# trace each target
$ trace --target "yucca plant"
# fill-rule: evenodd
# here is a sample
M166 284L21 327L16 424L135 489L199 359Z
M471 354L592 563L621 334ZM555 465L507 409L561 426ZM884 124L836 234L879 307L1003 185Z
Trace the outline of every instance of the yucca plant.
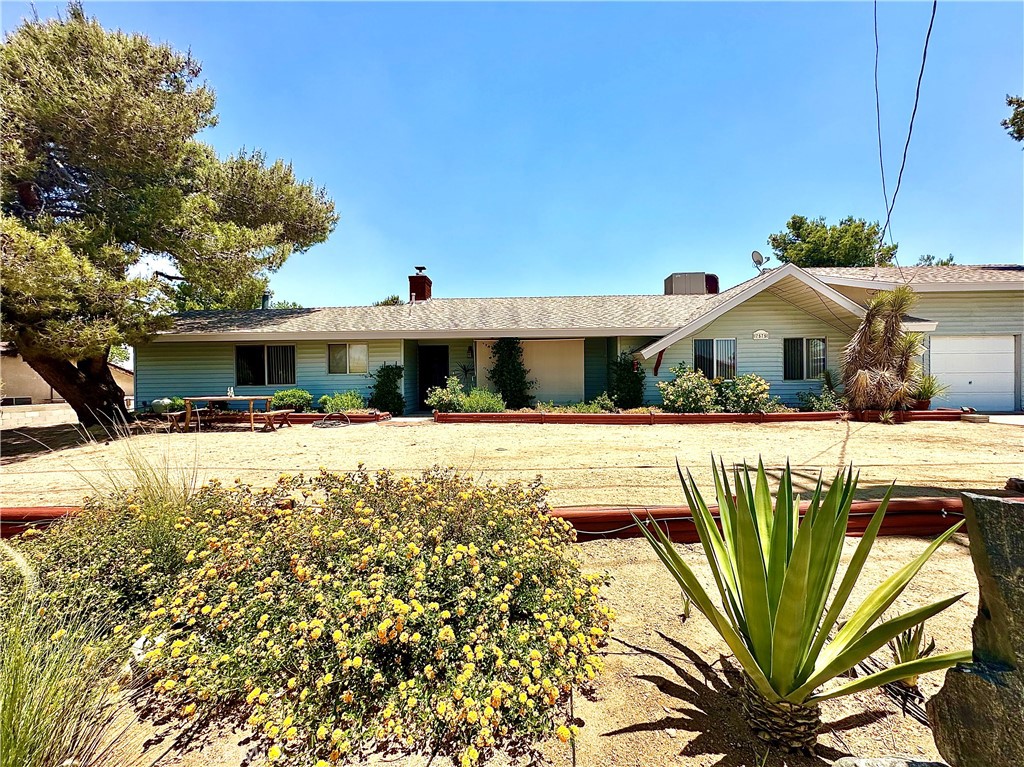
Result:
M819 479L803 518L787 464L773 505L763 464L756 471L733 469L734 496L724 464L713 465L721 526L720 530L690 473L679 475L721 600L716 606L689 565L677 553L667 535L653 521L637 524L691 602L711 623L726 642L744 672L743 704L747 720L760 738L790 751L812 752L820 725L818 702L969 660L970 652L945 653L908 662L825 689L820 689L904 631L941 611L964 595L951 596L878 623L932 553L958 529L959 523L930 543L921 555L888 577L841 625L837 625L880 528L891 493L890 487L869 524L829 601L838 574L849 515L857 484L853 471L839 471L827 489Z
M909 405L920 382L921 372L917 359L923 350L921 333L906 331L903 326L904 319L917 301L911 287L903 285L888 291L880 291L869 301L860 325L843 351L843 382L850 407L855 410L897 410Z
M894 663L898 665L913 661L933 655L936 649L936 644L934 638L928 638L927 644L924 630L925 624L923 622L893 637L888 644ZM916 673L896 681L907 687L916 688L918 680Z

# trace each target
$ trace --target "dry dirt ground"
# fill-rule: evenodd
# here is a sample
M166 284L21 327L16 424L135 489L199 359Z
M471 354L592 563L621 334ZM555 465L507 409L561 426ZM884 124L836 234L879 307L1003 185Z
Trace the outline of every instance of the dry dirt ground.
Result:
M195 469L201 478L241 479L256 484L271 483L281 472L314 472L321 466L338 471L353 470L361 463L371 469L388 468L400 473L414 473L436 464L470 472L485 480L531 479L540 473L549 487L551 505L616 504L674 504L682 502L674 461L691 468L702 487L710 484L709 457L712 452L731 462L764 460L767 467L778 467L790 460L799 483L810 484L821 468L828 472L850 461L861 470L861 497L877 496L894 479L902 496L955 494L962 489L1002 489L1008 477L1024 475L1024 426L935 422L888 426L876 423L838 422L751 425L745 424L625 426L497 424L435 424L429 420L403 419L390 422L320 430L305 424L267 434L233 427L188 434L149 433L125 441L80 443L73 431L58 428L0 433L0 504L6 506L75 505L94 487L102 487L112 473L126 476L125 452L131 450L155 463ZM56 449L49 453L40 443Z
M607 571L613 579L606 593L618 616L604 654L606 667L590 696L576 695L572 709L583 729L573 747L552 739L540 745L543 762L552 767L807 767L829 764L840 756L906 755L923 760L938 759L929 728L903 713L900 704L880 690L822 703L823 728L816 757L794 757L768 751L751 733L743 719L735 689L736 675L726 647L698 612L682 621L682 603L677 587L644 540L609 540L580 544L577 551L587 571ZM958 535L936 553L893 608L900 611L964 591L964 599L927 623L940 653L970 647L970 624L978 609L977 589L965 536ZM145 722L129 727L123 753L135 767L171 767L237 767L261 763L248 732L198 731L194 740L179 748L174 741L174 724ZM850 604L857 605L882 579L924 549L926 540L893 537L879 539ZM388 764L398 767L426 767L427 756L389 756L371 758L364 766ZM711 587L710 576L699 545L680 545L679 551ZM920 692L929 697L941 686L942 672L921 677ZM499 753L491 767L506 767L511 761ZM435 767L453 767L447 759L436 759ZM846 557L851 554L857 540L848 539ZM885 647L875 657L888 663Z

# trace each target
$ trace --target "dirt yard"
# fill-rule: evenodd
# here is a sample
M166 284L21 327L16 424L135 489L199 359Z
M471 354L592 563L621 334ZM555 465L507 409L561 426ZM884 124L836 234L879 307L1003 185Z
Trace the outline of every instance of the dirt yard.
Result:
M572 711L582 728L574 747L552 739L541 744L542 764L558 767L804 767L827 765L841 756L905 755L926 761L938 758L929 728L903 713L898 701L878 689L822 703L823 728L816 757L796 757L768 752L746 726L736 692L737 670L725 645L696 610L683 622L682 601L676 585L644 540L610 540L580 544L577 551L587 571L609 572L613 579L606 593L618 615L604 654L606 668L597 680L593 696L575 695ZM246 730L197 729L182 738L175 719L129 723L121 753L139 767L187 767L233 767L258 762L259 747ZM892 609L901 611L964 591L965 598L928 622L927 633L935 638L938 653L970 647L970 627L978 608L977 588L965 536L958 535L938 551ZM892 571L920 553L927 543L919 538L879 538L849 605L855 606ZM428 767L428 755L378 755L362 766ZM679 550L711 588L711 579L699 545L682 545ZM929 698L941 685L943 673L922 676L920 691ZM506 767L514 763L500 753L491 762L492 767ZM435 759L434 767L454 767L450 759ZM874 657L888 664L888 649L882 648ZM848 539L846 557L851 555L857 540Z
M144 434L129 441L81 443L70 430L57 427L26 432L2 431L2 506L75 505L94 487L102 487L111 473L125 473L125 450L133 450L155 462L196 469L200 478L242 479L255 484L271 483L281 472L312 472L322 466L335 471L354 470L361 462L371 469L388 468L400 473L418 472L433 465L451 466L487 480L531 479L540 473L551 490L551 505L616 504L673 504L682 502L674 460L691 469L703 487L710 483L709 461L712 452L730 462L763 460L770 469L791 461L798 482L807 487L821 468L829 472L851 460L861 471L861 497L877 496L888 483L897 481L900 496L954 494L963 489L1000 489L1008 477L1024 475L1024 427L1004 424L914 423L896 426L853 422L816 422L803 424L618 426L498 424L435 424L428 420L409 420L318 430L306 424L268 434L233 428L195 434ZM56 449L50 453L38 443Z

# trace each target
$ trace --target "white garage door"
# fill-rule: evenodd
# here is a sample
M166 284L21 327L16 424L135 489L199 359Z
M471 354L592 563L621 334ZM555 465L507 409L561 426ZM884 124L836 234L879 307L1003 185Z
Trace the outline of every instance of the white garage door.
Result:
M940 406L952 407L969 406L981 411L1007 411L1015 409L1015 357L1013 336L930 336L930 372L950 388L945 396L933 403Z
M529 377L537 382L531 394L539 402L568 403L582 401L584 397L584 343L582 339L560 339L556 340L522 340L524 366L529 370ZM477 342L478 378L487 388L493 388L485 372L493 363L490 352L491 342Z

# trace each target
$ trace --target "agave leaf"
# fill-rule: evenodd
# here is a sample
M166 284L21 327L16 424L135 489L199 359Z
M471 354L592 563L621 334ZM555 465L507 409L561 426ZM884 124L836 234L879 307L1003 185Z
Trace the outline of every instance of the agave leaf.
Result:
M791 471L788 459L777 495L772 531L768 555L768 591L773 621L778 617L779 605L787 568L790 564L795 539L792 512L793 501Z
M808 612L807 593L812 544L811 526L805 522L798 529L796 541L788 567L774 624L771 679L780 695L788 692L794 687L803 656L800 651L803 638L817 623L819 615Z
M735 561L736 553L736 545L735 541L736 535L736 509L728 482L727 474L722 460L717 465L712 455L712 471L715 481L719 510L719 516L722 526L723 535L730 557L731 561Z
M959 651L935 655L900 664L853 680L821 694L813 695L806 699L807 704L814 703L866 690L913 676L944 669L960 663L966 663L972 661L972 651Z
M695 606L706 616L728 645L745 672L760 693L770 700L779 700L780 696L774 690L741 636L727 619L715 606L692 570L677 553L671 541L660 528L655 525L655 534L651 533L647 526L634 517L640 529Z
M793 695L807 697L817 687L856 665L903 631L935 615L963 597L962 593L910 611L883 623L861 635L830 660L821 663L816 667L812 676Z
M767 675L771 673L772 616L769 610L766 569L753 508L748 505L752 491L748 496L747 488L737 489L737 565L742 608L747 622L747 633L754 654Z
M833 627L838 620L861 573L882 523L894 485L888 488L872 518L866 528L846 570L825 617L819 625L818 633L808 651L801 676L810 674Z
M951 537L963 524L962 520L930 543L923 553L888 578L868 597L860 605L822 654L821 662L827 663L846 650L847 646L858 639L884 612L902 592L936 549Z
M758 528L758 535L762 549L762 557L767 562L769 558L769 551L773 522L771 498L766 474L762 459L758 456L758 468L755 480L755 485L752 496L752 508L756 510L755 516ZM749 473L748 475L748 487L749 485Z

